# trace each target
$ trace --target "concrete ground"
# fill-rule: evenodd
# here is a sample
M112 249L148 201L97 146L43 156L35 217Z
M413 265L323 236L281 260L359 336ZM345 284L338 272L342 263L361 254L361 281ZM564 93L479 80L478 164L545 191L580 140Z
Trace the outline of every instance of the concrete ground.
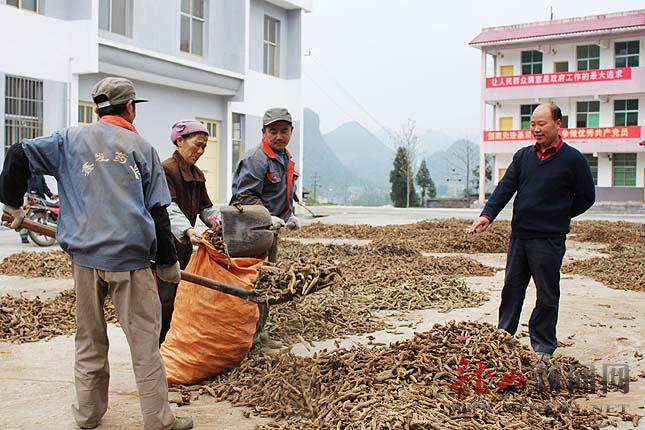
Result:
M559 348L558 353L569 355L601 371L603 365L628 364L631 376L645 375L645 359L638 355L645 353L645 339L641 331L645 321L645 293L610 289L588 278L563 275L561 287L562 293L558 331L559 339L569 346ZM74 400L73 377L73 337L57 337L49 341L17 345L0 343L0 383L3 400L0 404L0 429L74 429L70 406ZM466 319L495 323L502 284L505 254L482 254L472 256L483 263L500 269L494 277L467 277L468 285L477 290L489 292L489 300L479 307L460 309L445 313L429 310L406 313L389 312L382 315L391 326L386 330L372 334L374 342L388 342L409 338L417 331L427 330L435 323ZM111 345L110 360L112 378L110 386L110 407L99 429L142 428L136 391L127 344L120 328L110 324L108 331ZM326 222L383 224L413 222L427 218L457 217L471 219L478 215L478 210L418 210L314 207L313 211L330 214L328 217L316 219ZM243 417L244 410L224 402L218 403L206 395L188 405L178 409L177 414L193 414L197 428L212 429L251 430L264 419ZM629 394L611 393L604 397L591 396L588 402L604 409L619 410L624 407L627 412L645 415L645 378L638 378L636 382L631 382ZM52 295L72 285L71 280L25 279L0 275L0 294ZM23 250L36 251L45 249L20 244L17 233L0 229L0 257ZM588 258L599 255L598 246L569 241L566 259ZM645 222L645 214L592 213L591 219L625 220ZM307 345L295 344L292 352L307 355L324 348L333 349L335 343L331 340ZM526 331L529 316L535 300L535 288L530 285L522 315L522 331ZM348 347L356 343L369 344L368 334L341 340L341 347ZM620 423L619 428L633 428L630 423ZM637 428L645 429L645 418ZM520 339L528 345L528 336Z
M476 219L481 212L481 209L419 208L369 207L347 206L307 206L309 210L320 217L314 219L304 207L296 206L296 214L306 223L319 221L323 223L336 224L364 224L379 225L412 223L425 219L438 219L453 218ZM619 210L608 208L594 208L575 219L577 220L595 220L618 221L645 222L645 207L635 207L625 210ZM501 220L510 220L512 215L511 209L507 207L497 218Z

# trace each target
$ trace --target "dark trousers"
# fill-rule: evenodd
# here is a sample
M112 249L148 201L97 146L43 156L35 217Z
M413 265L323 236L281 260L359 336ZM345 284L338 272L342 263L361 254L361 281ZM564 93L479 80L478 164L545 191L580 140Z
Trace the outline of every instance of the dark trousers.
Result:
M161 327L159 341L159 345L161 345L165 339L166 335L170 328L172 317L174 310L174 302L178 286L178 284L174 284L163 281L157 278L158 291L161 304ZM176 241L175 243L177 250L179 263L182 270L188 265L192 252L192 244L181 244Z
M157 282L159 298L161 303L161 327L159 339L159 346L164 342L166 335L170 328L172 317L174 310L174 302L178 285L160 280L159 278Z
M537 297L536 304L529 321L529 333L533 350L537 352L552 354L557 346L556 329L558 314L560 291L560 270L565 250L565 238L556 237L523 239L511 237L506 266L505 279L499 311L499 322L498 327L513 335L517 330L527 287L532 276L537 290Z

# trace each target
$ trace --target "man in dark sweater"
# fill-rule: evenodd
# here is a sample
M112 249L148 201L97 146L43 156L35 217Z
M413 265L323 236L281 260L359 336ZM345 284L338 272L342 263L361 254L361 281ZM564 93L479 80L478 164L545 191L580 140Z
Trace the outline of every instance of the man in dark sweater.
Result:
M595 189L589 165L580 152L563 142L559 134L562 116L561 109L551 102L537 107L531 116L531 130L536 141L535 145L525 147L516 152L511 163L487 203L480 216L471 226L469 234L483 233L516 192L513 206L512 227L507 258L505 279L499 311L499 327L512 335L516 332L529 280L532 276L537 290L537 301L529 322L529 331L532 348L544 358L550 358L557 346L556 330L560 292L560 270L565 250L565 242L571 219L585 212L595 202Z

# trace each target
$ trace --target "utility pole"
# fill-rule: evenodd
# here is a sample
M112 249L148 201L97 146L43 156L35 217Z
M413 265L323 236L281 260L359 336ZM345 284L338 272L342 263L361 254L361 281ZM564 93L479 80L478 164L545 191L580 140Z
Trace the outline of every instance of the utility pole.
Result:
M313 202L316 203L317 201L317 189L320 185L318 181L320 180L320 176L319 176L316 171L313 177Z
M410 206L410 167L408 166L406 170L407 170L406 175L406 208L409 208Z
M450 186L451 184L453 189L452 194L454 194L456 198L457 196L458 198L458 190L457 192L458 183L462 181L462 180L463 179L459 178L459 174L457 173L455 168L453 168L451 173L451 177L450 178L446 178L446 182L448 182Z

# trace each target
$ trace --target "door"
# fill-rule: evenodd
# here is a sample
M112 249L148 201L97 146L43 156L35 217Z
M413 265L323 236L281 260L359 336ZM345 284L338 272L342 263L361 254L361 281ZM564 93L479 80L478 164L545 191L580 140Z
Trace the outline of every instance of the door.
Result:
M197 165L204 173L206 180L206 188L209 196L212 202L218 202L219 200L220 147L220 139L221 121L212 119L202 118L197 118L197 120L203 123L206 127L210 135L208 141L206 149L204 153L197 163Z
M505 168L498 168L498 184L501 181L505 174L507 169Z
M509 76L513 76L514 74L514 66L512 65L507 65L505 66L500 66L500 76L504 77Z
M499 130L512 130L513 128L513 118L511 117L500 117L499 120Z
M563 61L559 62L554 62L553 65L553 72L557 73L560 72L568 72L568 61Z

